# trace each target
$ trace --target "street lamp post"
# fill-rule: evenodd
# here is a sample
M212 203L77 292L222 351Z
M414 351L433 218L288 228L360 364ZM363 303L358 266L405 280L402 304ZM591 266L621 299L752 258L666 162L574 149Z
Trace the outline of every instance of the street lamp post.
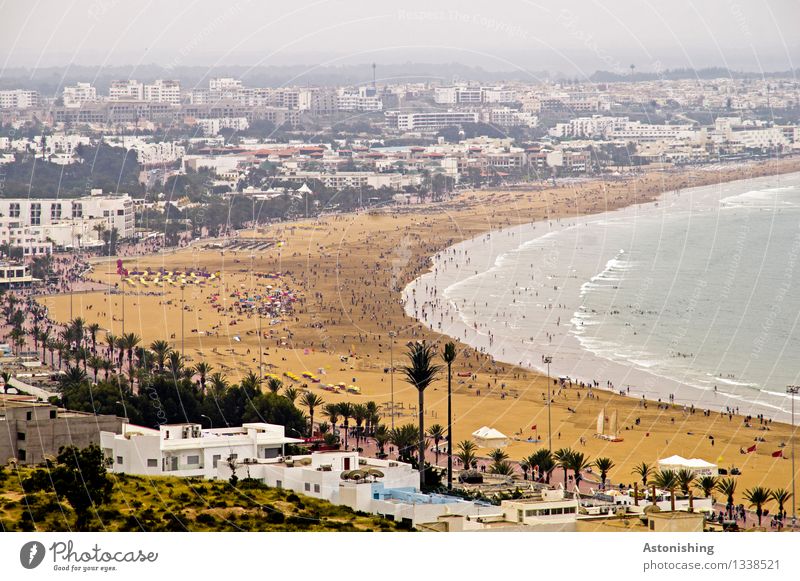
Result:
M121 286L122 290L122 319L121 323L122 329L122 334L125 335L125 280L123 277Z
M796 440L794 417L794 396L800 392L800 386L794 385L789 385L786 390L791 399L791 460L792 482L792 528L794 529L796 526L797 517L796 512L796 504L797 502L795 494L796 493L795 486L796 475L795 470L795 438Z
M394 430L395 403L394 398L394 385L393 378L394 374L393 355L393 344L396 333L392 331L389 332L390 344L390 379L391 401L391 429Z
M213 427L213 422L209 416L201 414L200 417L203 418L208 419L209 423L209 428Z
M181 357L183 358L185 357L184 348L184 324L185 304L184 293L185 289L185 285L181 285Z
M551 395L550 372L550 364L552 361L552 356L544 356L543 361L547 366L547 395L548 399L547 403L548 421L548 449L552 452L552 439L551 416L551 401L552 399Z

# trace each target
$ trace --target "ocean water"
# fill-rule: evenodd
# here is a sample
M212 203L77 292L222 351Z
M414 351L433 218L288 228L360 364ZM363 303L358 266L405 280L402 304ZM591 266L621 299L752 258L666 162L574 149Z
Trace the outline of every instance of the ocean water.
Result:
M800 173L666 193L659 201L593 216L534 224L499 231L456 245L434 257L434 270L413 282L405 291L406 311L439 331L455 336L503 361L543 370L542 356L552 356L551 372L637 396L666 399L672 393L677 401L720 410L728 406L785 420L790 407L785 386L800 383Z

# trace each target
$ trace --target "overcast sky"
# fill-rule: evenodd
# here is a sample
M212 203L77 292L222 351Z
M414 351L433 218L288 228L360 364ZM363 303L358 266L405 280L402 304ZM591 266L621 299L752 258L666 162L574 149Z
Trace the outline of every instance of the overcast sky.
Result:
M17 66L90 65L259 65L415 62L458 62L498 70L545 70L587 75L598 69L622 71L634 63L638 72L662 68L722 66L745 70L784 70L800 66L800 44L797 33L800 16L799 0L603 0L536 0L405 0L395 3L384 0L296 0L289 2L258 0L142 0L135 2L116 0L0 0L0 69Z

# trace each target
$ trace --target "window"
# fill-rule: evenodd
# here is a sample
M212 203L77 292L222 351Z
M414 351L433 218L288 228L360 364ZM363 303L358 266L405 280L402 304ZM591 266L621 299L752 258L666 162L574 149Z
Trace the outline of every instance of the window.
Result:
M318 484L314 484L314 491L315 493L319 493L320 491L320 485Z
M26 451L22 449L19 449L18 452L18 460L23 461L27 460L26 459Z
M19 218L20 216L20 204L18 203L11 203L9 207L9 217L14 218Z
M117 210L117 215L120 216L124 216L124 209L121 209Z
M147 467L150 468L155 468L158 466L158 462L157 459L147 459Z
M213 455L212 458L212 464L213 468L217 468L218 463L221 459L221 455Z
M53 203L51 206L51 220L54 221L60 220L62 213L62 207L61 203Z
M56 419L57 413L58 412L54 409L52 410L50 410L49 415L50 419Z
M41 225L41 203L31 203L31 225L38 226L36 225Z
M310 483L305 483L304 485L304 489L305 491L309 491L311 490L311 486Z
M187 464L190 465L199 465L199 455L191 455L187 456Z
M23 432L18 432L17 435L17 440L22 441L24 441L26 438L26 434Z
M116 463L119 464L123 464L123 457L121 456L117 456L116 459Z
M281 480L277 480L276 483L276 488L282 488L282 482Z
M72 218L82 218L83 216L83 208L82 203L77 202L73 202L72 207Z
M32 419L32 412L28 411L27 413L26 411L26 419L27 421L31 421Z

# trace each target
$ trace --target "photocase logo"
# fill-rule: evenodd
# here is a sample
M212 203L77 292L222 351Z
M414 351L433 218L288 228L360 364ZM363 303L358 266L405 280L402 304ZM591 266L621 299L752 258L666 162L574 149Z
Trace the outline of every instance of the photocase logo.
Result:
M43 544L37 541L30 541L23 545L20 551L20 561L23 567L27 569L33 569L39 566L42 562L45 556L45 548Z

